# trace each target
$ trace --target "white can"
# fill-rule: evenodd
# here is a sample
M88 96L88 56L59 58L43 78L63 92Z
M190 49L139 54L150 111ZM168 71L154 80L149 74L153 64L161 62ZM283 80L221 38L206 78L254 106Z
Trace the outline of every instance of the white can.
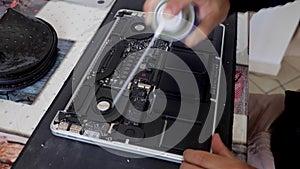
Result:
M197 23L196 22L196 14L194 6L190 4L185 8L179 12L176 16L168 17L165 16L167 15L163 13L165 8L168 1L169 0L161 0L157 5L155 9L154 10L152 17L152 21L151 26L154 31L157 29L160 23L164 22L164 28L160 36L161 39L169 41L179 41L184 39L193 29Z

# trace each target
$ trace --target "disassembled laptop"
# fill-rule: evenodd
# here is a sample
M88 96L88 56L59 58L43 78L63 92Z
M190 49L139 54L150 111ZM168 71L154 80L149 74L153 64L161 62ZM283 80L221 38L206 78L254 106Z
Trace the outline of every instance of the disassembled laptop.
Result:
M220 115L225 102L221 88L221 79L224 75L222 68L223 43L225 27L220 24L219 29L221 42L217 44L218 52L209 40L205 40L195 51L187 48L180 42L170 42L159 39L156 40L150 52L140 66L138 72L130 82L116 105L113 104L114 97L119 91L143 52L153 37L153 31L144 23L145 13L138 11L123 9L116 14L111 29L102 45L97 51L92 62L81 79L79 85L74 87L73 94L64 110L59 111L53 120L50 127L53 134L58 136L93 144L138 155L157 158L178 163L182 162L182 152L187 148L210 150L210 137L205 137L200 135L208 135L214 132L216 117ZM181 85L185 81L195 83L193 88L191 84ZM192 76L194 80L187 80ZM200 137L205 138L202 142Z

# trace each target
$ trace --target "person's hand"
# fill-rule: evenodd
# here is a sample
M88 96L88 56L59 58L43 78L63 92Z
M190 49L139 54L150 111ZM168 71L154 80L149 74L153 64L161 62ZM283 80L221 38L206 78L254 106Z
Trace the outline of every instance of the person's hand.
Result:
M180 169L255 169L255 168L242 161L236 157L234 155L223 143L220 138L219 134L214 134L212 138L212 149L213 153L210 153L206 151L194 150L188 149L184 151L183 156L184 160L181 164Z
M202 40L205 39L216 26L224 21L227 17L229 11L230 5L230 4L229 0L169 0L167 3L164 13L171 15L175 15L178 14L181 10L191 3L193 3L196 7L197 5L198 12L197 10L198 16L197 16L199 23L200 24L196 27L200 29L195 29L185 40L185 44L190 47L194 46ZM147 0L144 4L144 12L153 12L154 9L159 0ZM147 21L149 24L150 17L147 17Z

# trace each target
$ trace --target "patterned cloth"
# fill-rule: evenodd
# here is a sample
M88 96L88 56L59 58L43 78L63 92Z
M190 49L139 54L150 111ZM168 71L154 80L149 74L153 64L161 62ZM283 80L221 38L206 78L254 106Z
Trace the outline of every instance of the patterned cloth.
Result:
M20 136L16 136L9 134L3 134L1 131L0 133L0 169L10 169L12 164L15 162L22 150L24 146L24 144L22 143L18 143L19 139L16 138Z
M261 94L249 94L249 114L248 137L248 155L247 162L258 169L275 169L274 158L271 149L271 142L270 144L272 130L271 126L274 121L281 115L284 109L284 104L285 94L275 94L271 95Z
M2 7L0 3L0 20L5 13L6 11L6 9L3 5Z

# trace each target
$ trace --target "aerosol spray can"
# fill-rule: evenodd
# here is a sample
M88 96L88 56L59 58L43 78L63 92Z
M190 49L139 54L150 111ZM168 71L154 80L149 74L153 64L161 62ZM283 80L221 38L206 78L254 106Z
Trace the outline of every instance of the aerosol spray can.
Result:
M176 41L183 40L193 29L197 23L196 16L196 10L194 6L190 4L185 8L179 12L176 16L170 17L166 17L164 13L164 10L168 1L169 0L161 0L157 5L152 16L152 22L151 26L153 30L157 29L160 23L164 22L164 28L160 36L160 38L168 41Z

